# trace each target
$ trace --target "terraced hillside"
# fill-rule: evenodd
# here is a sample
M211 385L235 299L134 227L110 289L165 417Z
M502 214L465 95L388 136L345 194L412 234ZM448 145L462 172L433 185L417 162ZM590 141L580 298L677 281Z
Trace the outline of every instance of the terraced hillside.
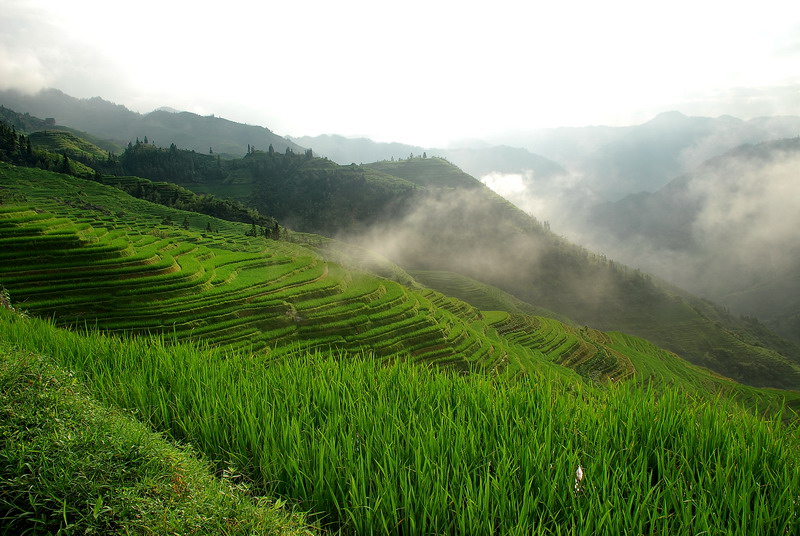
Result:
M330 246L313 249L298 244L245 236L249 226L172 209L135 199L112 187L53 173L4 165L0 166L4 203L0 205L0 282L11 292L16 304L35 315L55 318L62 325L87 326L118 333L170 333L178 339L200 339L214 345L268 352L275 356L308 348L369 349L379 357L401 357L464 369L476 366L487 368L523 368L582 363L572 347L538 350L502 336L480 311L462 301L419 286L406 274L406 285L350 269L321 256L335 257ZM598 377L610 376L606 371L589 371L585 366L580 372ZM338 258L352 259L341 245Z
M282 242L260 240L261 244L238 251L223 248L195 233L170 230L113 229L78 219L59 217L26 205L0 206L0 279L25 309L38 316L54 316L61 324L78 325L87 322L100 330L139 333L170 332L180 339L201 338L213 344L279 353L290 349L335 346L345 348L369 347L379 356L409 355L415 360L439 362L465 368L472 362L487 365L509 358L505 350L488 344L482 335L448 311L448 299L431 291L425 296L390 281L353 273L335 264L326 262L303 247Z
M39 148L61 154L67 153L71 158L80 157L85 157L99 159L105 159L107 156L107 152L96 145L73 133L60 130L44 130L33 132L30 136L31 142Z
M762 394L693 366L641 339L569 325L488 285L446 274L416 274L427 283L460 281L451 287L471 288L474 306L417 283L409 274L362 249L311 235L288 234L304 244L246 236L250 226L173 209L136 199L112 187L55 173L0 164L0 283L10 291L16 305L34 315L54 318L60 324L128 334L166 333L178 340L200 340L212 345L282 356L308 349L334 347L349 351L369 350L378 357L437 364L462 370L475 369L549 370L574 378L574 372L597 380L648 379L668 383L689 378L698 391L741 391L743 399L766 400L766 405L780 405L784 393ZM396 282L373 274L383 272Z
M5 203L0 206L0 280L20 306L36 316L54 317L61 325L87 325L111 332L173 334L179 339L201 339L215 345L281 354L313 347L370 348L377 356L402 357L465 369L471 366L505 366L514 360L503 341L489 339L479 313L465 304L432 291L418 292L395 282L348 270L301 245L245 236L249 226L173 210L136 200L117 190L96 183L37 170L5 166L0 169ZM210 222L216 233L204 232Z
M601 332L595 330L571 328L553 319L516 314L498 313L492 325L498 332L511 341L530 349L545 358L551 357L560 365L574 369L584 375L598 377L606 376L612 379L623 379L631 377L635 374L635 367L623 353L609 351L603 344L609 342Z

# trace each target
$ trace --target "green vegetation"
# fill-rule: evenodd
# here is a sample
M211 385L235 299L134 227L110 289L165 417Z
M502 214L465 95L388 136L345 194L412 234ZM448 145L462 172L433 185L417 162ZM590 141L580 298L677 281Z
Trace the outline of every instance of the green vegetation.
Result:
M307 534L299 519L294 519L268 500L253 498L241 478L232 473L220 478L213 476L209 465L199 461L189 447L178 448L125 413L98 403L89 396L75 377L36 355L0 341L0 511L4 534L242 534ZM6 311L0 311L3 324L12 321Z
M34 147L30 138L19 132L15 128L0 121L0 161L9 162L15 164L55 171L82 177L91 177L96 174L95 170L81 163L71 160L66 151L60 154ZM60 137L68 133L56 133Z
M0 166L6 202L0 209L0 280L30 314L55 318L60 325L92 327L110 332L130 334L167 333L181 340L200 340L230 349L265 352L273 358L317 348L334 348L355 352L368 347L376 356L437 364L464 371L474 368L527 371L572 369L591 379L650 378L662 383L674 382L673 375L649 370L646 359L661 351L653 346L639 366L633 358L638 347L612 347L611 338L599 332L543 317L550 314L476 281L446 273L417 273L421 280L484 308L507 309L513 316L484 313L462 301L418 285L409 275L386 263L372 271L388 273L404 285L347 268L367 264L374 268L377 261L363 250L300 234L296 238L312 247L249 236L250 226L214 219L137 200L104 185L30 169ZM783 405L784 395L778 392L754 396L739 385L695 368L691 375L703 376L695 382L711 392L724 391L751 405L774 411ZM682 371L687 365L673 356ZM335 258L346 265L335 263L324 258ZM794 394L785 394L794 405Z
M723 398L700 398L671 387L641 389L631 382L597 387L547 372L518 376L454 375L399 362L386 366L368 356L329 356L317 352L276 362L256 355L165 344L161 339L118 340L93 332L81 334L58 330L40 320L20 318L4 312L0 316L1 339L16 347L47 355L82 379L103 401L133 410L157 429L190 443L221 466L233 465L250 479L255 492L275 494L319 515L319 522L347 533L650 534L718 532L741 534L794 534L799 528L800 473L796 424L759 419ZM584 475L576 490L575 471L580 464Z
M254 225L260 230L252 236L260 235L272 238L279 238L280 231L274 218L267 217L255 210L247 207L239 202L226 199L216 198L212 195L199 195L187 189L172 183L162 182L155 182L138 177L130 176L106 176L94 178L99 182L116 187L135 197L166 206L207 215L231 221L247 223Z
M29 137L32 144L38 148L55 153L62 154L66 153L73 158L83 158L89 160L96 159L105 160L108 156L108 152L76 135L70 132L53 130L43 130L31 133Z
M201 183L207 181L219 182L225 175L220 158L212 155L196 153L195 151L179 150L174 143L167 149L144 143L137 139L135 143L130 143L125 151L120 155L119 160L123 173L147 178L158 181L168 181L172 183L182 184Z
M636 337L567 325L490 286L437 272L424 277L459 290L483 306L498 304L508 311L485 311L418 284L396 267L387 269L406 285L347 268L346 263L374 263L364 251L300 234L293 236L309 246L248 235L252 226L149 203L106 185L40 170L0 164L0 281L10 290L17 308L74 328L62 331L47 321L0 311L0 343L9 356L41 355L79 380L101 404L132 412L149 427L195 449L220 472L234 466L257 495L280 498L325 527L346 534L393 533L613 534L724 531L740 534L792 533L800 529L797 501L800 497L796 409L800 393L745 387L694 366ZM55 469L42 476L35 517L61 527L57 506L70 513L64 524L114 531L103 507L117 513L126 502L155 510L136 478L121 488L105 483L117 473L90 479L85 491L54 502L68 475L88 469L65 469L85 462L76 456L51 454ZM207 515L209 528L247 509L263 511L240 491L231 491L231 501L208 506L204 490L187 496L187 523ZM80 441L105 461L104 425L97 424ZM19 450L5 449L16 458L44 448L44 439L20 435ZM21 504L16 501L9 516L32 524ZM175 466L149 465L167 473L160 480L173 485ZM153 524L152 531L191 531L188 527ZM3 478L3 496L21 493ZM25 369L14 364L8 378L25 377ZM224 480L207 484L213 490L232 485ZM585 475L575 488L575 471L580 464ZM14 411L39 419L30 408ZM43 419L51 430L63 423ZM15 469L8 480L28 474Z
M418 157L406 160L390 161L384 161L368 164L366 167L391 175L400 177L422 187L431 188L461 188L472 189L480 187L481 183L441 158L435 157L430 159Z

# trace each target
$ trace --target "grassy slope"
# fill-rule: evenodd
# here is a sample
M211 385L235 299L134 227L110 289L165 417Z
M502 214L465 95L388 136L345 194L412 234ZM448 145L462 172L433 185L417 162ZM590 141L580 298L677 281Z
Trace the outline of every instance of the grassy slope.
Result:
M35 132L29 136L33 145L37 147L54 153L61 154L65 153L71 157L79 156L103 159L107 158L107 151L88 141L70 132L57 130L44 130Z
M0 505L4 534L86 533L153 534L307 534L302 524L265 499L254 499L242 485L229 478L222 479L212 476L208 465L200 461L189 448L178 448L125 413L111 409L95 401L71 373L67 373L44 358L0 342ZM3 322L9 321L7 312L1 311Z

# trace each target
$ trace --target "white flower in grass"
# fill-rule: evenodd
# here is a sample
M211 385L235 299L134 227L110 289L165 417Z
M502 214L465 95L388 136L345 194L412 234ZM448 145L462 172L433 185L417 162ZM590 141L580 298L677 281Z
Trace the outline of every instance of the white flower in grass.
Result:
M581 483L584 477L584 471L581 465L579 464L575 473L575 491L579 493L580 489Z

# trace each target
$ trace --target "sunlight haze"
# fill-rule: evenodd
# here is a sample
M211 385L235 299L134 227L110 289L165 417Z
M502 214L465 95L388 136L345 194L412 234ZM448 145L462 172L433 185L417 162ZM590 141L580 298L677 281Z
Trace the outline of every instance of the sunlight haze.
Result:
M687 114L713 116L728 114L746 119L754 116L800 114L800 76L795 68L800 58L800 11L794 2L673 2L664 4L618 1L600 3L577 1L548 5L526 2L337 2L159 2L113 3L85 0L71 2L6 0L0 18L0 87L32 91L51 86L79 98L98 96L142 113L164 106L266 126L279 134L296 136L332 133L433 146L466 137L486 139L508 132L544 127L604 124L616 126L645 122L662 111L677 110Z

